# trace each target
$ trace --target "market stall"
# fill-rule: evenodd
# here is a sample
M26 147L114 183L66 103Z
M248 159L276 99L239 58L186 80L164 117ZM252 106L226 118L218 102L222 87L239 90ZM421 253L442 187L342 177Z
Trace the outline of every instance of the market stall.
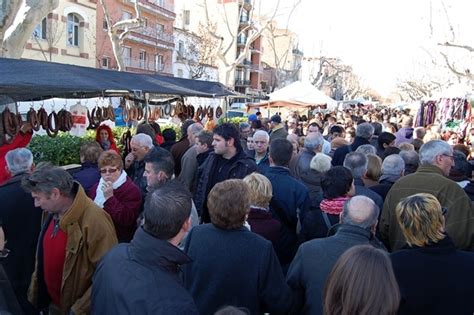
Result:
M30 102L54 98L62 98L87 99L95 97L105 98L114 96L121 97L120 104L123 120L127 122L144 120L152 121L162 117L178 117L182 120L189 118L194 118L199 121L206 118L219 118L223 111L220 107L196 107L192 104L187 103L185 97L199 97L212 98L229 96L235 94L218 82L199 81L165 76L114 71L63 64L30 60L23 60L0 58L0 95L6 96L13 102L26 101ZM35 131L42 129L53 138L60 131L69 131L79 124L85 128L92 129L96 128L105 120L115 120L115 114L111 101L106 105L96 106L91 110L78 103L75 109L58 104L59 110L53 109L48 113L42 105L37 108L32 105L24 118L17 112L15 106L6 106L0 115L0 141L11 139L17 134L22 124L26 121L30 123Z

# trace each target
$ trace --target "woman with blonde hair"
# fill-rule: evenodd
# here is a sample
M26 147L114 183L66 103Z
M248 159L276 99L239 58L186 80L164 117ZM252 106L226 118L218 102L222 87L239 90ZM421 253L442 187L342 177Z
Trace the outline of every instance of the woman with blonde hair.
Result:
M471 314L474 309L474 253L457 250L451 238L445 232L445 218L450 212L459 209L448 209L442 207L436 197L427 193L420 193L405 198L398 203L395 214L407 244L404 248L391 254L394 271L399 285L402 297L399 314Z
M374 154L368 154L366 155L368 162L367 167L367 171L364 177L362 177L363 182L366 187L370 187L374 186L378 184L378 181L381 175L382 163L382 159L378 156Z
M281 222L273 218L269 208L269 204L272 197L272 186L270 181L263 175L255 172L246 176L243 180L250 188L250 211L247 219L252 231L271 241L275 249L277 248L280 237Z
M330 315L351 314L357 315L362 314L369 315L373 314L384 315L396 315L400 300L400 292L393 271L391 262L386 252L368 245L359 245L351 248L344 253L337 261L327 279L324 291L324 314Z

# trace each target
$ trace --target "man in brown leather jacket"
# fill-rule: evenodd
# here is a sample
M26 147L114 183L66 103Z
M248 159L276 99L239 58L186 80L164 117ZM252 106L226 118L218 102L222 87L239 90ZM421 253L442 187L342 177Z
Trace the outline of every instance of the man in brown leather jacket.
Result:
M109 215L88 198L83 189L78 183L74 182L70 174L61 168L46 164L40 164L32 174L24 178L22 182L23 188L33 196L35 206L42 208L45 212L43 225L38 242L38 247L35 268L28 294L30 302L40 310L46 310L51 314L90 314L90 298L93 275L97 264L104 254L117 243L117 239L112 221Z

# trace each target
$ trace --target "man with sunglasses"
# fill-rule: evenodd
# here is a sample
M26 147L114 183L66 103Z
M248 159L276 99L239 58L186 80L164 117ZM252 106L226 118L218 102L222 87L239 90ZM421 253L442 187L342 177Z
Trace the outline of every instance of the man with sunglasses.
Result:
M39 164L35 171L22 179L22 187L33 196L35 206L41 208L47 213L38 240L36 263L29 290L29 300L39 310L51 314L90 314L90 299L92 280L92 276L99 261L105 253L117 243L116 233L110 216L90 199L86 195L83 188L78 183L73 181L72 176L64 169L47 164Z
M396 182L389 191L385 200L379 227L382 239L393 251L399 250L407 244L399 224L396 220L395 209L400 200L409 196L420 193L428 193L434 195L443 207L448 209L446 220L446 230L453 240L458 249L474 251L474 208L470 199L463 189L455 182L447 178L454 163L453 150L447 142L440 140L431 140L422 146L419 153L420 165L415 173L403 177Z

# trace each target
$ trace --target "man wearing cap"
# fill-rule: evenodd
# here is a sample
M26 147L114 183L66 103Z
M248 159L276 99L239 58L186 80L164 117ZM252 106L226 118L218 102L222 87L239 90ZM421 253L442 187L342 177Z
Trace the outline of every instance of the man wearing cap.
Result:
M272 140L279 139L285 139L288 135L288 133L284 127L281 120L281 116L277 114L276 114L271 117L270 122L270 130L271 128L270 135L270 143L274 141Z

